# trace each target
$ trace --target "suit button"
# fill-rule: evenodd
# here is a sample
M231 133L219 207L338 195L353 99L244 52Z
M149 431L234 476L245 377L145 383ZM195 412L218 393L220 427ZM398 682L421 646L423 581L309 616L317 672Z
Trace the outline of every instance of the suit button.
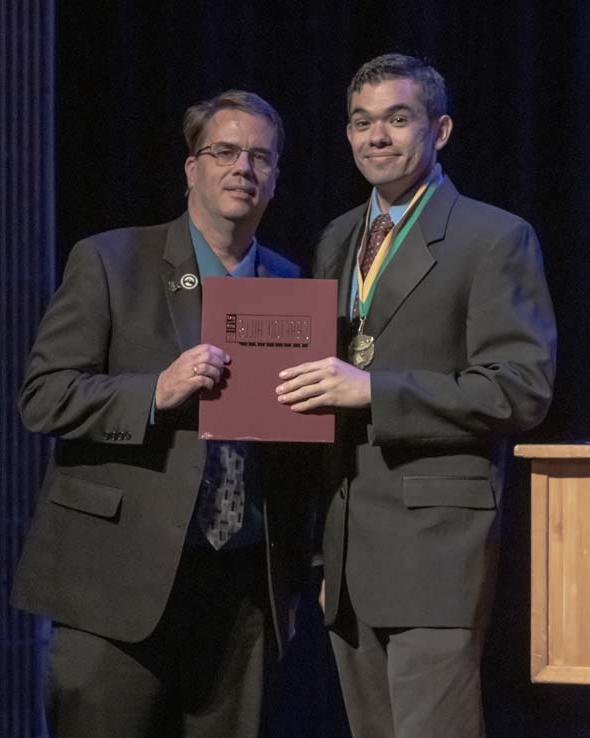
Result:
M341 499L345 499L346 497L346 490L344 486L341 486L339 490L339 496Z

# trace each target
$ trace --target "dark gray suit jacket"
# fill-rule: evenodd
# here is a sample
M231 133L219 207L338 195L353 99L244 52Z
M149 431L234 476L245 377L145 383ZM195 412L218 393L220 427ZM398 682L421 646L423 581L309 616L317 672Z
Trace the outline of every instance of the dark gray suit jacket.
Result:
M27 428L58 437L14 584L13 604L85 630L126 641L140 641L153 630L162 613L174 579L197 495L205 459L205 443L197 440L197 399L193 396L177 409L159 413L155 427L148 422L158 374L185 350L200 342L201 289L169 289L186 274L198 274L186 213L174 222L150 227L115 230L80 241L72 251L62 283L48 308L31 354L22 393L21 410ZM296 452L281 445L259 444L261 464L258 477L262 485L272 611L280 650L286 634L289 596L300 586L308 555L309 507L302 478L306 464L288 455ZM258 277L297 277L298 269L281 256L259 246Z
M350 599L359 618L373 627L447 626L468 627L484 621L489 610L495 576L499 507L503 489L505 436L533 427L544 418L551 398L554 372L555 324L537 239L530 225L505 211L462 197L446 177L380 279L364 331L375 337L375 356L371 366L372 410L347 413L341 417L333 489L328 508L324 541L328 623L335 620L345 567ZM318 247L315 276L340 279L340 317L346 326L354 254L362 229L366 204L343 215L328 226Z

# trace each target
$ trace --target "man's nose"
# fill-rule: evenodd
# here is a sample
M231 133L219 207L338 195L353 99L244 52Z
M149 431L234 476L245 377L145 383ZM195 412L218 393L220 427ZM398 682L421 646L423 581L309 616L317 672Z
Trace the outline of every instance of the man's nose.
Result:
M387 146L391 144L391 138L384 121L375 121L371 127L369 140L370 140L371 145L379 147Z
M242 174L253 174L254 170L250 154L250 152L245 150L241 150L237 160L234 165L234 170Z

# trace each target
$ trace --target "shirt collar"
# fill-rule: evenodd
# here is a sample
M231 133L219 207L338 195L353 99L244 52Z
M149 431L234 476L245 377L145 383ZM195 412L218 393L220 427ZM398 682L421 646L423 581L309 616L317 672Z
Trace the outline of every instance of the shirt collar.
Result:
M379 215L383 214L379 205L376 188L373 188L370 201L370 220L369 227ZM399 222L408 206L409 201L398 205L393 205L387 210L394 224Z
M256 277L257 251L257 242L255 238L253 240L245 255L232 271L228 271L206 241L204 237L195 225L189 215L189 228L193 247L199 271L201 278L212 276L221 276L252 277Z

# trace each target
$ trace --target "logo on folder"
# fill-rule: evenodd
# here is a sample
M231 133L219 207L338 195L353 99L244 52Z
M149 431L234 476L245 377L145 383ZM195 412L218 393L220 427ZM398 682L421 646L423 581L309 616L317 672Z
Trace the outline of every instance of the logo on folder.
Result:
M311 316L259 315L228 313L225 322L226 342L231 343L238 343L245 346L284 347L297 347L304 348L309 346L311 342Z

